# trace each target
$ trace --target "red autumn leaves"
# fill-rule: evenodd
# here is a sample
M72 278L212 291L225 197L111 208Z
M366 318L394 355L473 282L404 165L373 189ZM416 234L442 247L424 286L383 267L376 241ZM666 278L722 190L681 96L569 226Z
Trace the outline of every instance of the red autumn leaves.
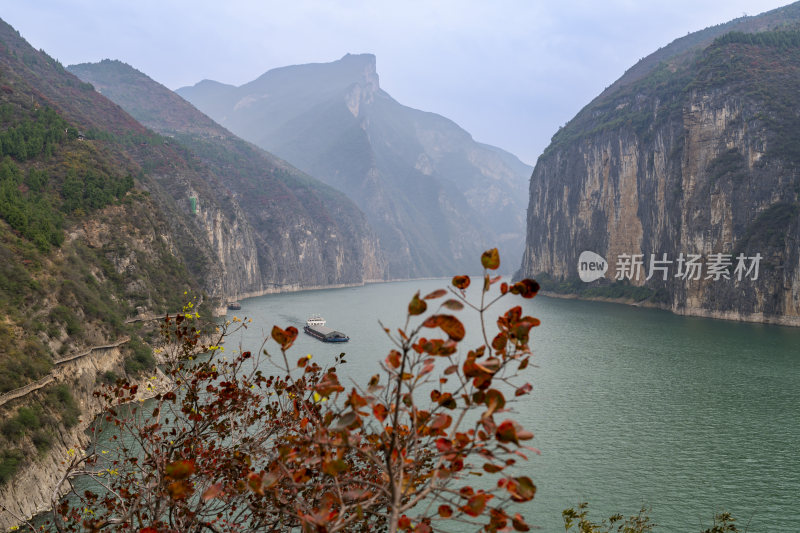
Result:
M189 423L184 434L167 434L161 442L181 442L180 447L160 457L164 477L158 493L171 502L170 512L189 523L208 509L207 520L219 530L227 530L225 520L247 510L263 524L306 532L392 530L431 532L446 518L484 524L485 531L529 530L521 514L508 511L509 505L531 501L537 489L530 478L511 474L533 434L508 417L515 398L531 392L531 384L513 384L518 372L528 367L530 331L540 323L516 305L497 318L498 333L493 337L476 335L478 346L466 350L465 343L472 342L459 312L472 308L481 314L509 293L532 299L540 286L532 279L498 286L501 294L487 304L467 301L470 276L455 276L451 287L411 297L405 329L385 330L395 346L382 363L384 373L346 391L334 365L326 370L303 356L290 370L286 354L298 337L297 328L273 326L270 335L284 354L286 373L268 377L257 371L246 379L237 377L242 367L234 367L226 374L222 363L203 362L188 370L187 392L163 394L161 401L182 404ZM488 275L500 266L499 253L493 248L482 255L484 297L501 278ZM192 440L197 430L220 432L215 442ZM490 476L497 481L470 487L472 475ZM193 528L174 527L170 530L200 530L202 523ZM143 522L144 531L154 530L152 523ZM243 410L245 400L252 406Z

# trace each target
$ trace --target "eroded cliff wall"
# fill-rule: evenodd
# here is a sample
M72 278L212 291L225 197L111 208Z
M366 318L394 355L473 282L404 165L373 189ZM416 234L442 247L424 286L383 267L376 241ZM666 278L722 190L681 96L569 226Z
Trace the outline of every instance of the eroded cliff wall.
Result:
M647 302L686 314L800 325L800 131L796 112L798 101L794 88L800 81L800 40L792 31L758 39L743 34L714 42L686 67L664 63L649 76L593 102L553 137L553 142L539 160L531 178L527 241L521 274L539 276L550 290L592 297L607 296ZM590 282L580 281L579 258L583 251L593 251L608 261L603 278ZM687 259L699 255L700 275L687 275ZM630 267L640 257L643 264L637 277ZM724 266L725 274L715 274L715 263ZM737 271L740 256L745 270Z

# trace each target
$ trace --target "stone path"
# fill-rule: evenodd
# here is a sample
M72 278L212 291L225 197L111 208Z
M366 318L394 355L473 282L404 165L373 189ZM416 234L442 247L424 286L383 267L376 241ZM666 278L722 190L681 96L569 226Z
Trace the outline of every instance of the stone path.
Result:
M51 371L48 375L36 381L19 388L9 391L0 395L0 406L10 401L24 396L42 388L55 381L56 378ZM96 346L80 353L71 355L54 361L54 368L64 364L87 356L95 351L115 348L130 341L130 336L125 336L116 342L111 344Z

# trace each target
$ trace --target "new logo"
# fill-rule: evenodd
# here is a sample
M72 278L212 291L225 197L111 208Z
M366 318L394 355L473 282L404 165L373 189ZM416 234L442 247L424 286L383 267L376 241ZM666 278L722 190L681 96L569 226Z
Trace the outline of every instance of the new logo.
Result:
M584 251L579 255L578 268L578 272L580 279L584 282L589 282L602 278L608 269L608 263L602 256L590 251Z

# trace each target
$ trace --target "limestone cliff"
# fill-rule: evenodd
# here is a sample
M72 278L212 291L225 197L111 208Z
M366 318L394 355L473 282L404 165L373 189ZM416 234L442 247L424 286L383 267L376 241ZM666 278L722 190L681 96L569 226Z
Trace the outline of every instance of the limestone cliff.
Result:
M687 60L664 62L644 76L602 94L559 131L537 163L531 179L527 244L520 274L538 276L551 291L575 293L590 297L621 297L664 307L678 313L800 325L800 121L795 113L799 103L795 89L800 81L800 34L792 31L771 31L757 34L731 33L719 38ZM609 261L604 277L592 282L579 281L579 255L584 251L593 251ZM686 260L695 255L701 264L699 276L687 269ZM628 267L640 258L643 264L639 276Z
M147 126L168 137L170 142L182 147L203 178L198 180L188 173L176 177L174 172L156 177L184 213L201 225L219 270L219 290L231 299L283 290L357 284L386 278L386 266L377 239L360 210L343 194L305 174L272 155L236 137L178 96L142 73L121 62L106 60L99 63L69 66L69 70L92 84L96 90L114 101Z
M61 423L53 433L47 453L42 453L14 477L13 482L0 485L0 503L7 512L0 513L0 528L6 530L18 524L15 517L30 517L50 509L54 489L64 473L64 467L76 453L88 446L92 440L87 430L93 423L95 414L100 412L102 404L93 394L105 373L122 373L123 353L119 347L111 347L88 351L85 355L59 365L50 374L52 386L29 394L3 407L3 411L18 405L47 407L47 393L52 394L59 383L68 384L77 405L83 415L74 425ZM165 391L170 386L169 379L156 367L140 380L141 391L138 397L144 399L156 393Z
M270 290L364 282L364 272L379 279L382 275L380 259L368 255L377 250L357 209L335 204L336 213L322 206L318 188L279 165L269 165L271 182L255 184L256 195L223 180L222 176L240 176L235 170L214 166L173 139L153 133L42 51L36 51L12 28L0 20L0 380L0 506L24 515L46 504L67 449L86 440L82 431L98 413L91 394L98 383L155 371L152 354L142 342L154 333L129 319L139 315L176 313L193 293L207 302L199 311L207 318L211 313L209 301ZM263 202L259 220L245 212L237 198L246 196L248 201ZM92 357L80 356L94 346L119 345L118 349L91 351ZM14 519L0 511L0 526L13 525ZM249 160L256 167L265 160ZM127 336L129 343L116 344Z

